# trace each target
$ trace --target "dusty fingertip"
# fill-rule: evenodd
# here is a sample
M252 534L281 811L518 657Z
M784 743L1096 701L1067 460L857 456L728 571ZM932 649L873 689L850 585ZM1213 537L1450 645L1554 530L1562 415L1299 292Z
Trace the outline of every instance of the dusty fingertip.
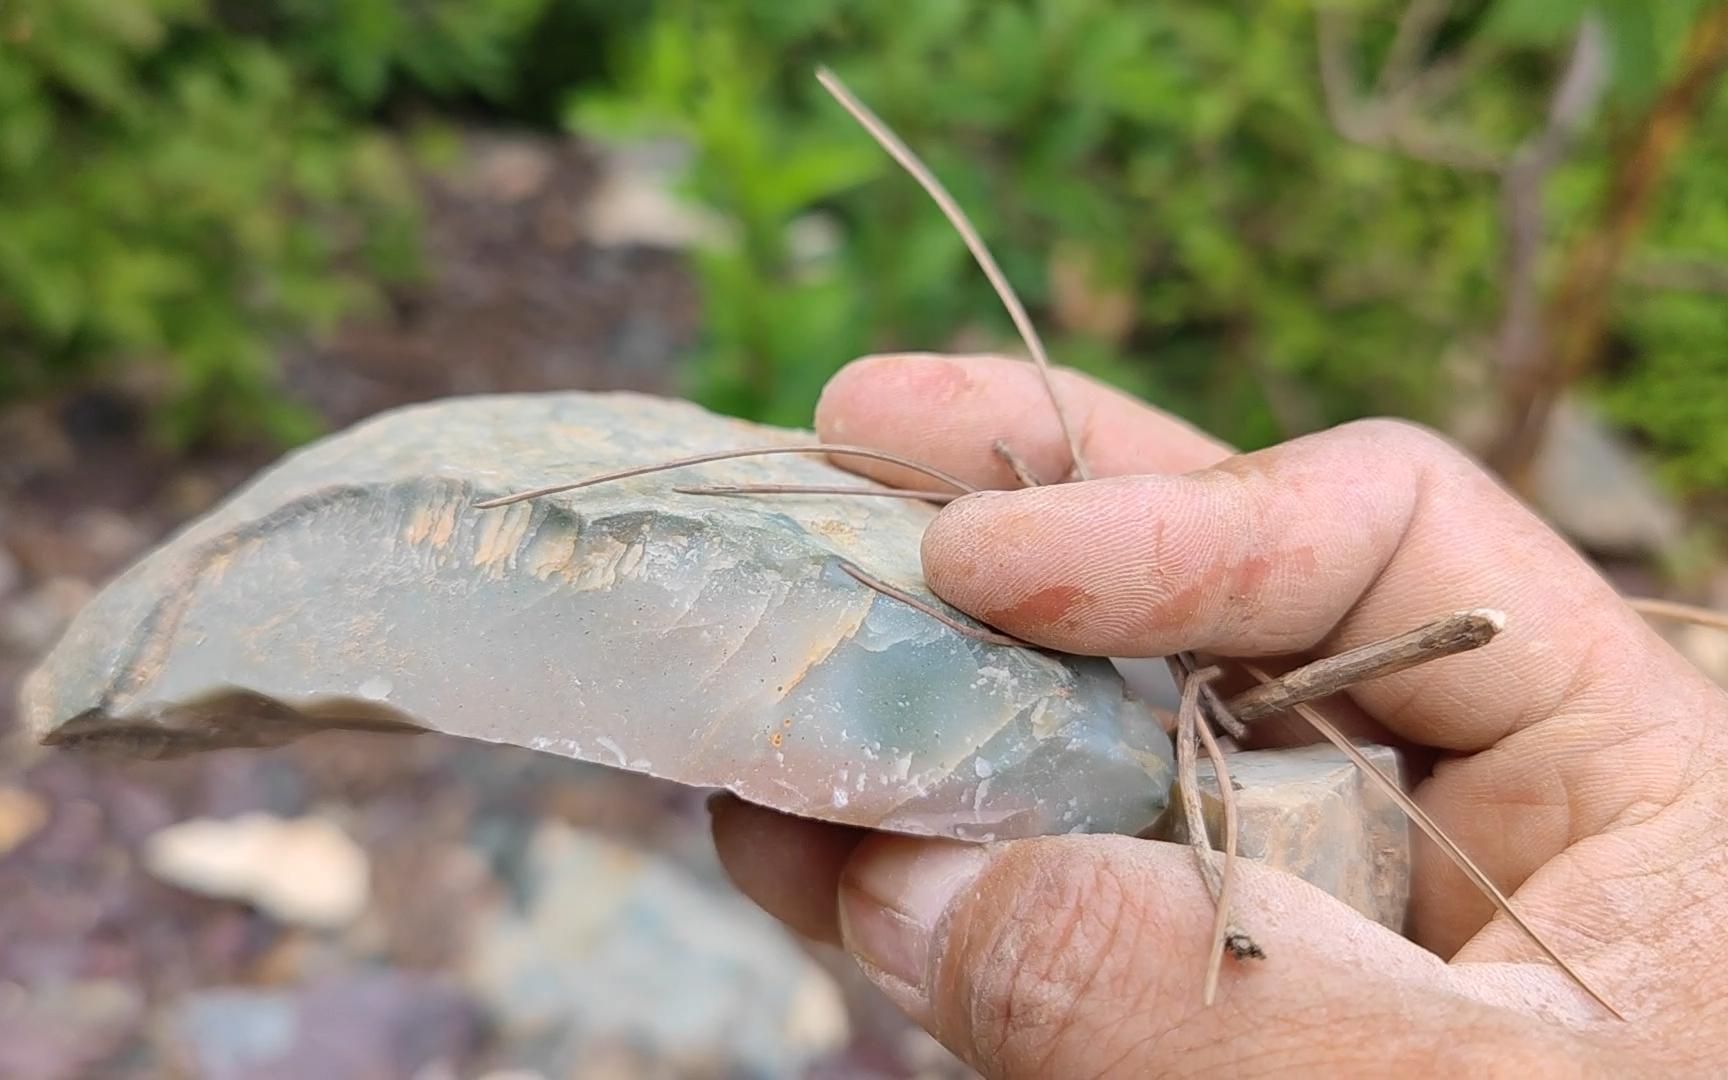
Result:
M956 517L979 512L990 512L991 508L982 505L1005 497L1012 497L1016 492L991 489L983 489L964 494L941 507L938 513L939 518L945 515Z
M966 494L942 506L926 531L925 538L927 545L933 535L943 537L962 531L993 527L1006 513L1035 512L1033 505L1041 500L1044 489L1001 490L984 489Z
M952 401L972 388L972 378L965 366L942 354L930 353L871 354L850 362L830 378L818 400L815 415L818 432L831 441L840 441L835 435L849 425L855 410L878 411L896 408L909 397L921 400Z
M994 503L1012 493L988 490L982 490L966 494L940 508L935 517L926 528L922 541L922 549L926 559L933 553L939 554L951 548L956 541L967 541L976 535L976 530L984 526L994 514Z
M967 610L1005 576L1012 576L1016 559L1012 552L1020 549L1018 532L1023 533L1037 517L1037 507L1021 507L1035 497L1035 491L982 491L967 495L944 507L925 529L919 550L926 579L939 596Z
M885 364L891 364L894 358L887 355L869 355L851 361L834 374L824 386L814 410L814 426L821 440L832 443L850 442L861 426L858 421L860 410L866 414L877 408L883 392L878 377ZM861 427L868 429L871 425L866 422Z

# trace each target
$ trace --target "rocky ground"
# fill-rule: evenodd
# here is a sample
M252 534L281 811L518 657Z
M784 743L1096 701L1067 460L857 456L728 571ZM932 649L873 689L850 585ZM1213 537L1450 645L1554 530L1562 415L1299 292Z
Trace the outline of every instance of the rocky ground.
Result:
M805 949L733 894L712 859L699 794L545 755L429 737L325 736L274 752L233 752L154 764L44 754L9 736L0 773L0 1076L405 1077L956 1076L958 1067L832 957ZM571 146L489 136L470 140L464 168L431 184L433 279L397 295L389 317L347 329L328 347L289 349L290 388L337 427L401 403L460 393L575 388L671 391L676 355L693 340L697 301L660 207L618 197L595 158ZM149 448L135 404L113 392L85 391L0 414L0 732L10 733L17 681L101 582L270 460L268 449L172 457Z

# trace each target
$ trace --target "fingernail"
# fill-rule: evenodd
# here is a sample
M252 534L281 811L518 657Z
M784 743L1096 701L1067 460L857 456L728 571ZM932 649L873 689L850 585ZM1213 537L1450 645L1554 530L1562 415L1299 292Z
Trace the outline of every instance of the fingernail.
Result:
M840 885L841 932L847 946L867 968L898 983L899 987L885 987L896 997L926 1001L932 947L939 924L956 896L975 880L988 858L981 846L950 841L895 838L870 845L855 857Z

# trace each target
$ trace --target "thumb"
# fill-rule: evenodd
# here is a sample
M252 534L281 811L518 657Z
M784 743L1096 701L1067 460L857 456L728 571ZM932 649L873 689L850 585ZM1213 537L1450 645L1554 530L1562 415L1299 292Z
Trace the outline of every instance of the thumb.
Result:
M1299 880L1252 864L1239 864L1236 910L1243 927L1268 949L1264 961L1226 961L1218 1001L1208 1009L1200 999L1214 910L1187 848L1123 837L1061 837L979 846L903 837L873 837L859 846L840 878L842 941L877 986L960 1057L990 1077L1226 1074L1396 1072L1399 1066L1461 1068L1529 1062L1543 1075L1559 1061L1582 1061L1582 1037L1468 993L1459 971ZM1511 994L1528 1002L1534 992L1526 985Z

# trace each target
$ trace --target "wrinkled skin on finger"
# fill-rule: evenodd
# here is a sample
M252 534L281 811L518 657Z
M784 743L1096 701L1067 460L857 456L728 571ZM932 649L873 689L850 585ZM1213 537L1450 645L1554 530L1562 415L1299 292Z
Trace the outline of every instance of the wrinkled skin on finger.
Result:
M926 532L922 556L930 586L953 605L1030 642L1097 655L1154 656L1185 650L1241 657L1287 657L1344 650L1462 608L1492 606L1508 613L1508 629L1491 647L1353 688L1355 717L1435 762L1413 793L1554 946L1630 1018L1622 1025L1587 1000L1425 840L1416 847L1411 941L1387 932L1303 883L1256 866L1244 869L1237 911L1270 956L1263 964L1227 963L1217 1005L1199 1005L1212 908L1187 850L1119 837L1064 837L975 846L836 830L723 799L714 804L715 842L739 887L802 934L843 944L884 991L962 1057L989 1076L1379 1073L1408 1069L1580 1074L1708 1072L1728 1067L1728 981L1708 944L1728 919L1728 699L1638 620L1594 569L1464 455L1432 433L1389 421L1354 424L1244 456L1146 405L1068 371L1057 378L1097 480L1022 491L992 442L1004 438L1038 476L1066 477L1072 463L1035 369L995 358L916 355L860 360L831 381L816 415L823 438L892 449L994 490L949 504ZM843 464L878 478L917 487L920 478L871 462Z

